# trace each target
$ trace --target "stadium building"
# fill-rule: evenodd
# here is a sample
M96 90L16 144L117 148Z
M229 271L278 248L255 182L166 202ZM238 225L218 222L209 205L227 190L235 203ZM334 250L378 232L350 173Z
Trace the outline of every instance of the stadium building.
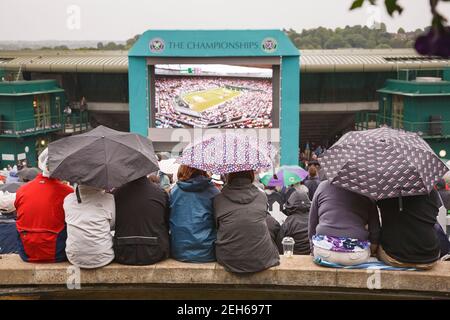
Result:
M361 114L377 113L379 109L380 89L384 88L388 79L400 79L406 70L419 70L421 77L439 77L445 67L450 67L450 60L420 56L411 49L368 50L360 49L345 49L341 50L302 50L300 62L300 103L299 114L301 120L300 131L300 143L303 147L308 142L319 144L330 145L345 132L353 129ZM81 51L77 50L63 51L31 51L0 52L0 78L7 80L23 79L28 80L54 79L65 90L67 102L79 102L83 96L87 99L89 116L91 125L103 124L121 130L129 130L128 91L128 56L126 51Z

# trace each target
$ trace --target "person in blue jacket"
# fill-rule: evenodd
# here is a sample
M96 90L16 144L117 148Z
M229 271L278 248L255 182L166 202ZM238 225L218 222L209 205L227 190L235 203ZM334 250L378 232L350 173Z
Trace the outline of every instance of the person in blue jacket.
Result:
M215 253L216 230L213 212L213 199L219 192L205 171L200 170L183 165L181 165L177 173L178 181L170 193L170 209L171 257L177 260L187 262L210 262L216 260Z

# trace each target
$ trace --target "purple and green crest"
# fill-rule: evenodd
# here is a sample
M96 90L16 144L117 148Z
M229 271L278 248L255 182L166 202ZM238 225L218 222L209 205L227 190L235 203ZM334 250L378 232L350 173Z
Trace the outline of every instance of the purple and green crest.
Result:
M262 42L262 47L263 51L268 52L266 53L271 53L276 51L278 45L276 39L272 38L265 38Z
M163 51L165 47L165 45L164 41L160 38L155 38L151 40L149 46L151 52L155 53L159 53Z

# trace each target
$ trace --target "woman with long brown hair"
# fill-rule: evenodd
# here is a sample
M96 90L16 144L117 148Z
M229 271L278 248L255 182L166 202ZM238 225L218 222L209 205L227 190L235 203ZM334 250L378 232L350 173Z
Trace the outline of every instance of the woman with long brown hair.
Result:
M184 165L180 165L177 176L178 181L170 193L170 204L171 212L170 219L171 241L171 253L173 258L177 260L189 262L204 262L215 261L215 251L214 244L216 240L216 232L213 215L213 197L220 192L214 185L206 172Z

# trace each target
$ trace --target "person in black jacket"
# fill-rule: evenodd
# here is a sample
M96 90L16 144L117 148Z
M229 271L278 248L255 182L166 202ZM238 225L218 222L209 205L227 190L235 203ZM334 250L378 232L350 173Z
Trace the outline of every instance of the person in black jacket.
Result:
M434 227L437 222L437 217L441 202L437 190L432 190L430 194L426 195L412 196L402 197L402 211L400 211L400 200L396 198L382 200L377 203L380 210L382 223L380 245L378 248L378 258L387 264L398 267L411 267L419 269L431 269L439 259L440 255L440 245L438 237Z
M159 186L151 182L145 176L120 187L115 193L116 215L116 220L114 242L115 261L119 263L131 265L149 265L168 258L170 253L169 234L169 210L168 195Z
M283 248L282 241L284 237L292 237L295 242L293 253L299 255L306 255L310 254L310 244L308 234L309 212L311 205L311 201L310 201L307 193L296 190L294 186L291 186L289 191L290 195L287 200L282 212L288 216L281 226L276 242L281 255L283 252Z

